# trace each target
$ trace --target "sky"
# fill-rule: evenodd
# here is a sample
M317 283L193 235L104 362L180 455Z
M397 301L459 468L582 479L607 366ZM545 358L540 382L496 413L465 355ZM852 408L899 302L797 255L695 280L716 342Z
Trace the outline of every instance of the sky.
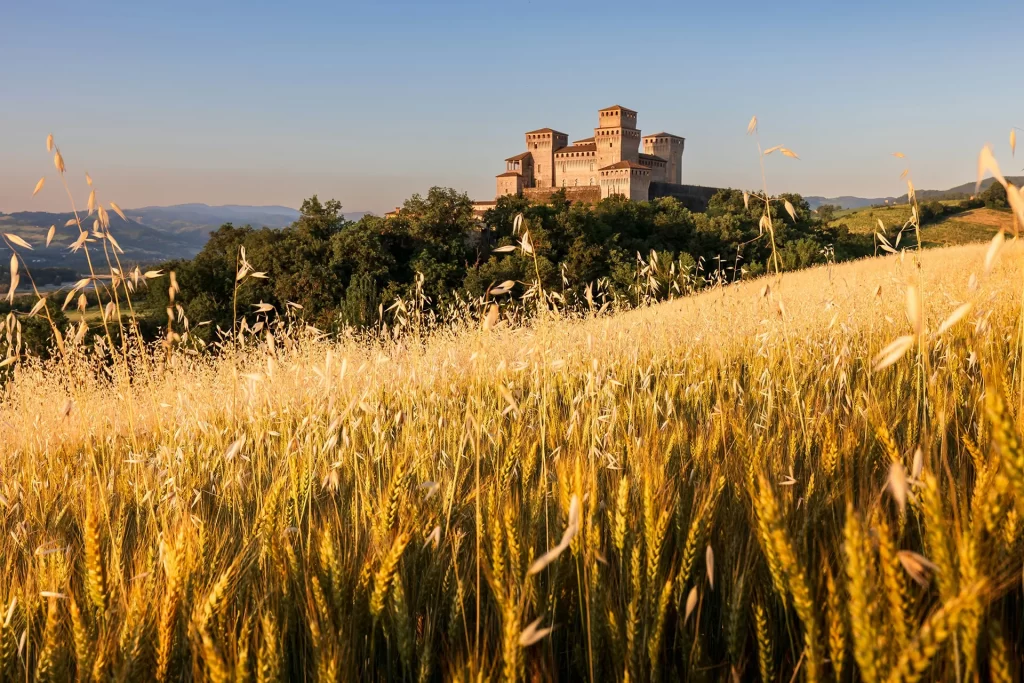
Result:
M68 202L44 145L52 132L66 162L71 190L79 205L85 201L84 171L92 175L99 198L127 208L191 202L297 206L310 195L341 200L346 211L385 211L434 185L453 187L477 199L494 198L494 176L504 170L504 158L524 150L524 131L550 126L576 139L591 136L598 109L617 103L638 111L638 126L645 133L665 131L686 137L682 181L707 186L753 188L762 186L756 142L746 134L747 122L756 114L763 146L784 145L800 155L800 161L775 155L766 158L767 189L814 195L890 196L907 191L899 174L908 166L917 188L942 189L974 179L978 150L990 142L1006 173L1018 173L1024 161L1010 158L1009 128L1024 125L1024 95L1017 51L1022 27L1020 7L998 0L988 3L906 0L899 2L536 2L279 2L68 2L0 2L0 211L67 210ZM36 197L31 190L44 174L48 183Z

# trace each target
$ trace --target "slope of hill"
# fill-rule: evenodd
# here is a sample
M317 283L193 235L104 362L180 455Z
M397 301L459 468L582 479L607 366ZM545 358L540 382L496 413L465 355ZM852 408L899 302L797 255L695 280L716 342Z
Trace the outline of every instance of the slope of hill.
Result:
M958 200L967 199L976 194L976 182L968 182L946 190L920 190L916 193L919 201L938 200ZM1024 183L1024 176L1006 176L1007 180L1018 186ZM987 178L982 181L978 192L985 191L995 180L992 178ZM903 195L901 199L906 200L906 195Z
M830 197L814 196L805 197L812 210L816 210L823 205L831 205L840 207L842 209L856 209L876 205L884 205L886 202L893 203L898 199L894 197L887 197L867 198L851 196Z
M1011 231L1014 225L1011 212L982 208L978 208L943 217L933 222L924 224L921 230L922 246L927 247L949 246L988 241L1000 230ZM892 241L911 217L910 207L906 203L881 207L875 206L856 210L836 218L830 225L834 226L845 225L853 232L874 233L880 230L879 221L884 225L887 237ZM907 229L901 239L901 246L914 242L916 238L912 230ZM943 200L954 204L954 200Z
M1009 244L986 275L984 245L924 252L919 270L897 258L871 259L746 283L628 313L577 320L541 319L524 327L460 325L410 344L317 335L279 328L250 345L207 356L171 346L155 363L116 373L82 353L48 367L20 366L0 394L0 493L8 533L0 534L0 583L13 627L3 634L13 653L17 634L43 651L9 660L16 679L35 680L55 661L89 671L97 653L111 652L108 667L145 680L253 669L253 661L288 680L313 680L319 667L344 680L474 678L507 669L506 680L588 680L593 672L634 672L630 680L688 680L714 670L744 681L758 679L758 639L773 644L765 680L831 679L839 647L825 636L861 619L879 633L904 632L915 667L931 680L954 680L965 668L953 646L921 653L920 639L959 616L948 631L970 630L971 646L1011 662L1004 633L1017 638L1021 568L1018 504L1024 481L1013 409L1021 399L1015 345L1022 249ZM897 667L895 641L858 640L859 657L845 657L845 679L866 678L860 667ZM994 628L965 613L1011 617ZM151 653L165 645L174 653L164 665ZM893 574L899 589L884 590L884 572ZM871 368L881 351L893 366ZM145 646L120 646L124 632ZM973 577L948 587L947 577Z

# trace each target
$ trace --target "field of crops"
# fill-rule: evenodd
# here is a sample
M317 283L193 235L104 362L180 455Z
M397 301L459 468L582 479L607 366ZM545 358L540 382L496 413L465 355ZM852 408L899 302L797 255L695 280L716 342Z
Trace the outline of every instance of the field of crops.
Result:
M1001 229L1009 233L1013 231L1013 218L1010 212L979 208L944 217L921 228L922 245L926 248L967 244L990 240ZM838 212L832 225L846 225L852 232L871 233L880 231L879 220L885 228L885 233L890 241L895 241L897 234L903 229L901 241L910 240L906 243L916 246L916 238L913 227L906 227L911 218L911 211L908 204L865 208ZM951 201L943 204L958 204Z
M1019 336L1023 250L1010 243L997 254L981 245L875 259L755 281L628 313L574 320L543 318L526 327L457 328L428 337L370 344L278 329L217 358L176 350L105 365L73 351L46 368L26 361L0 390L0 679L7 680L694 680L1015 680L1024 643L1021 578L1024 453L1018 430L1024 380Z

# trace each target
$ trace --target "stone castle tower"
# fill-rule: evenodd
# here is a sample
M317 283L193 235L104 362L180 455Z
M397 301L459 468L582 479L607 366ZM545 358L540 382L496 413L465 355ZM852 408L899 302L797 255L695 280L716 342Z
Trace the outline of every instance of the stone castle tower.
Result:
M682 158L685 138L667 133L643 136L638 128L636 111L617 105L600 110L593 137L577 140L570 145L566 134L548 127L525 133L526 151L506 160L506 171L496 177L496 193L498 197L509 194L521 194L530 190L569 188L594 188L586 193L596 199L621 194L633 200L647 200L652 193L652 183L657 184L662 194L672 194L672 186L682 186Z

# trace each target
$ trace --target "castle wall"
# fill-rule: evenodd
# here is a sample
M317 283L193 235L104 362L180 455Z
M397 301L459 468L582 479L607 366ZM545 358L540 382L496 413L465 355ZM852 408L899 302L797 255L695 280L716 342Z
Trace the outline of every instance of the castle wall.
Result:
M633 111L619 107L615 107L599 111L599 127L604 128L615 128L622 127L635 129L637 121L637 113Z
M664 182L682 184L682 158L684 150L685 139L674 136L648 136L643 139L644 152L664 158L667 162Z
M521 176L514 174L510 175L504 174L496 178L496 196L499 197L506 195L517 195L521 193L523 189Z
M640 155L638 163L651 169L651 182L666 182L666 174L667 162L648 158Z
M554 151L568 145L568 135L552 131L526 133L527 151L531 152L533 160L533 185L538 188L555 187L554 156Z
M649 169L627 168L620 169L609 169L601 172L600 186L602 199L617 195L622 195L633 201L647 201L649 196L650 178L650 173Z
M523 187L532 187L534 184L533 159L531 153L528 152L506 160L506 172L514 172L519 173L522 177Z
M619 127L611 128L598 128L594 129L598 156L598 169L622 161L629 161L636 163L638 159L640 140L640 131L636 129Z
M598 186L598 157L595 145L585 145L581 148L570 147L556 153L554 157L556 187L569 187Z
M691 211L700 212L706 211L710 199L718 192L719 188L699 186L652 182L649 188L648 199L652 200L664 197L673 197Z
M593 186L569 186L564 189L567 199L572 203L597 203L602 198L600 187L596 184ZM551 188L527 188L523 190L523 196L532 201L537 202L549 202L552 195L558 190Z
M636 170L631 170L629 192L628 196L631 201L647 201L649 196L650 176L650 171Z

